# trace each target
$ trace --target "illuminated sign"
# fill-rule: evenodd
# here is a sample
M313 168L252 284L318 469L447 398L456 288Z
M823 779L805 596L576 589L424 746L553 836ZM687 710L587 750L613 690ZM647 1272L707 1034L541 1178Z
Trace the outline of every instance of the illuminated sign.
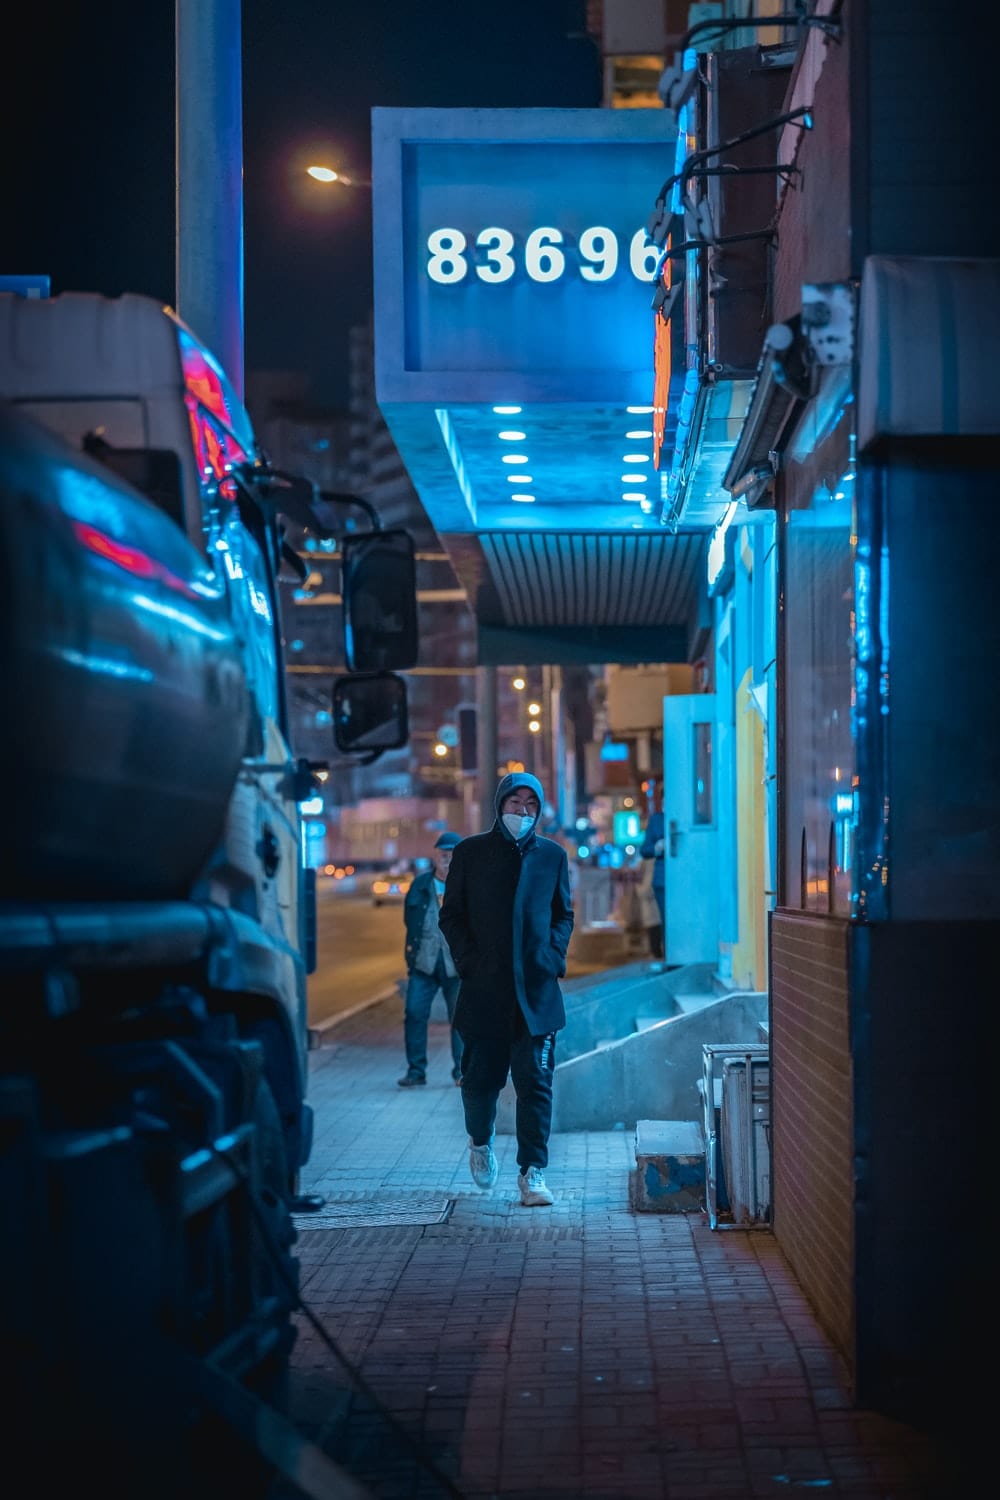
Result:
M615 844L624 846L639 839L641 835L641 827L638 813L626 811L616 811L613 817L613 839Z
M475 256L468 237L458 228L433 229L427 238L427 274L431 280L447 286L462 281L472 268L481 281L495 284L510 280L522 269L531 280L543 283L559 280L567 271L567 239L558 228L546 227L530 230L520 247L510 229L490 226L475 235ZM577 274L587 282L609 281L619 268L619 242L614 230L601 226L587 226L575 240ZM640 228L630 237L627 266L637 280L653 282L659 260L659 250L649 243L645 229ZM573 259L571 255L568 274L573 274Z
M738 508L738 501L732 500L727 506L710 539L707 556L707 583L710 595L722 592L732 584L734 565L733 533L729 530Z
M438 534L501 531L657 531L663 495L653 458L654 434L673 430L672 411L685 371L682 318L671 321L673 380L662 360L654 372L654 300L663 252L648 241L646 224L674 162L676 129L667 110L454 109L376 109L372 112L376 399L401 456Z
M463 402L537 400L584 403L649 401L652 365L650 300L661 254L647 239L645 223L673 160L674 127L668 112L655 110L375 110L373 114L377 390L379 401Z

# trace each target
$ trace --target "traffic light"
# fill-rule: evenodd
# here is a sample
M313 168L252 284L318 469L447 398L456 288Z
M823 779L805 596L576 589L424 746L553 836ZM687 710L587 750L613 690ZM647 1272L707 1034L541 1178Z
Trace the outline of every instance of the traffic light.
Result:
M476 772L478 763L477 746L477 711L475 707L461 707L458 711L459 746L460 752L460 767L463 772Z

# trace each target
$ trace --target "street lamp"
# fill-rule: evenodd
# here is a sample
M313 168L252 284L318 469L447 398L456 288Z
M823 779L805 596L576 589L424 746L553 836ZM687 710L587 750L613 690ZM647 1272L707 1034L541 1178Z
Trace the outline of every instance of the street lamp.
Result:
M337 171L323 164L313 164L306 168L307 174L316 181L326 184L336 183L349 187L365 187L369 188L373 185L370 180L360 179Z

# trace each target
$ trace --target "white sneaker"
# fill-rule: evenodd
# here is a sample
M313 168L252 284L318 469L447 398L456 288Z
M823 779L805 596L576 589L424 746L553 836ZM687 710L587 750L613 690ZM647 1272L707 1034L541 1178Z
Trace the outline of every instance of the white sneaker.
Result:
M546 1185L542 1168L531 1166L523 1173L519 1174L517 1180L523 1206L548 1206L554 1203L554 1195Z
M497 1181L499 1167L491 1145L475 1146L470 1137L469 1142L470 1149L469 1160L471 1174L476 1185L483 1189L491 1189Z

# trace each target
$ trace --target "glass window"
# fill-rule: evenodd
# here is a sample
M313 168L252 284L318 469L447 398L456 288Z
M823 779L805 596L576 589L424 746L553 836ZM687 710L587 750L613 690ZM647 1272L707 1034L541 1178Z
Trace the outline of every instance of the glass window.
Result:
M711 825L713 821L712 744L712 724L707 722L696 722L692 725L693 733L693 759L694 781L692 804L694 825Z
M853 854L855 759L852 725L854 571L853 475L847 474L832 493L824 487L813 497L810 509L791 512L786 522L784 640L785 665L781 903L787 906L850 915Z

